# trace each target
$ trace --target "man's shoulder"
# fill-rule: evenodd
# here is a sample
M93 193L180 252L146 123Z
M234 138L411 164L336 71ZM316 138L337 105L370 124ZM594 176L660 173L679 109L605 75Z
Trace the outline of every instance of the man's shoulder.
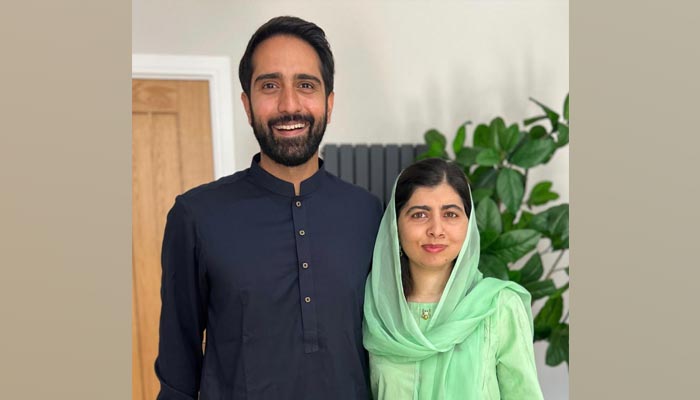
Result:
M325 173L328 179L329 187L335 192L345 197L349 197L359 201L364 201L381 205L380 200L373 194L364 188L355 184L346 181L326 171Z
M227 176L222 177L214 181L202 184L186 191L178 196L176 200L185 203L190 206L203 205L216 201L231 194L236 192L240 187L246 184L244 179L248 170L241 170Z

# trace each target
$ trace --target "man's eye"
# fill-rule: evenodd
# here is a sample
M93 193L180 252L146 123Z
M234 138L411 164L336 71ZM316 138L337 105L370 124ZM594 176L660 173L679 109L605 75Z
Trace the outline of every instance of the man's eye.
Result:
M269 82L267 83L263 83L262 86L263 89L273 89L277 86L273 83Z
M314 85L312 83L304 82L299 84L299 87L303 89L314 89Z

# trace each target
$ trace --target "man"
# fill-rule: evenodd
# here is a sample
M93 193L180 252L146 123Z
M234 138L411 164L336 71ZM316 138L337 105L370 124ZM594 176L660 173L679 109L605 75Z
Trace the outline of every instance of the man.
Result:
M351 400L369 398L366 354L362 346L361 328L364 285L371 261L373 245L382 211L381 203L365 190L342 181L325 171L317 151L333 108L334 60L322 29L298 18L279 16L262 25L250 40L240 63L239 76L244 91L241 98L261 150L247 169L179 195L168 215L162 254L162 304L159 352L155 368L162 387L158 399L260 399ZM206 328L206 352L202 354L203 332Z

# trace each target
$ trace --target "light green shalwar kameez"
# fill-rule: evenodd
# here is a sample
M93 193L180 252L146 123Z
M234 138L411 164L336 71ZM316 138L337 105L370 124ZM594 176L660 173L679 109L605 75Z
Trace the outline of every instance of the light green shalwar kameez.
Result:
M370 380L373 397L378 400L487 400L498 399L535 400L543 399L537 378L532 342L533 332L529 293L517 284L485 277L478 271L479 253L479 237L474 210L469 220L467 236L439 302L434 304L407 303L402 289L396 214L393 195L381 222L373 255L373 266L366 285L363 328L364 344L370 355ZM423 310L429 310L429 319L422 319Z

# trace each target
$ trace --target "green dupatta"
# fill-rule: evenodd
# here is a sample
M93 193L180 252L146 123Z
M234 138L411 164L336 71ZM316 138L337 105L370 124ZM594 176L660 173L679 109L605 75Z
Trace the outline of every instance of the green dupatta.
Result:
M475 334L483 331L484 321L496 311L496 298L501 291L509 289L515 291L522 301L527 313L532 335L532 322L529 293L517 284L492 278L484 278L478 269L480 249L480 239L473 205L468 224L467 236L458 256L448 282L427 326L421 331L407 304L402 288L397 220L393 193L380 225L374 250L372 268L366 284L363 327L364 345L373 357L397 364L414 365L420 372L414 397L433 400L444 399L482 399L480 378L484 374L482 357L478 356L484 341L483 334ZM457 347L460 357L453 357Z

